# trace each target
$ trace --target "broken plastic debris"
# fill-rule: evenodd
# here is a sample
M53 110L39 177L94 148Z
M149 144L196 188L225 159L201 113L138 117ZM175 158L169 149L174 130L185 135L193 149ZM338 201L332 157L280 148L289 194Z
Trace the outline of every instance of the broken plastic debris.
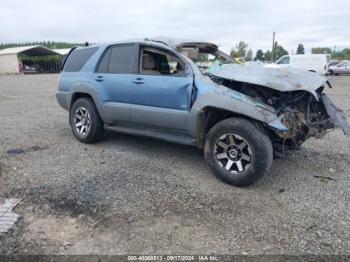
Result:
M19 199L11 198L9 199L5 199L5 200L4 204L0 205L0 235L9 232L7 231L13 227L13 226L17 221L20 216L17 214L12 212L12 209L19 203Z

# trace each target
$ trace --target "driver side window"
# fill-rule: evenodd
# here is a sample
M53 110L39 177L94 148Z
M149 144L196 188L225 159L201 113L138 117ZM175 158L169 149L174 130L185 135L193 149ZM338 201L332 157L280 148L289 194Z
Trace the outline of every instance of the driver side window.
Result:
M184 76L185 68L184 63L174 56L162 51L151 48L142 48L140 56L140 74L147 75L170 76Z

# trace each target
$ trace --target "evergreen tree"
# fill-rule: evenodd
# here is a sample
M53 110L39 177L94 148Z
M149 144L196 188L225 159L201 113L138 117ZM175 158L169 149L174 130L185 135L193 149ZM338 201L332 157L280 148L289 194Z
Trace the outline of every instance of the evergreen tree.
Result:
M303 44L298 44L298 45L297 49L296 54L305 54L305 52Z

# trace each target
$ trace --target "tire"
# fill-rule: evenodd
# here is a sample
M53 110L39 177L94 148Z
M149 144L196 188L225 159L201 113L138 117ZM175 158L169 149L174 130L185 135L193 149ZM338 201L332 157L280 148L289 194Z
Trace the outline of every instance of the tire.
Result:
M333 76L334 74L333 70L329 70L328 75Z
M101 119L96 108L95 104L91 98L80 98L75 101L72 106L70 112L69 120L72 131L74 135L80 142L87 143L92 143L97 141L101 139L104 135L103 121Z
M269 171L273 160L273 149L271 141L262 128L259 127L250 121L240 118L230 118L221 121L211 128L206 137L204 149L204 156L210 168L217 177L224 182L234 186L245 187L255 183Z

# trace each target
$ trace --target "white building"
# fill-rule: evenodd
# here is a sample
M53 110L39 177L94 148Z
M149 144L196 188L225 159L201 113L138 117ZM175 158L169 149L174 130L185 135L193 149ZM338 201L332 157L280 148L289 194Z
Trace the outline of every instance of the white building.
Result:
M0 50L0 74L16 74L20 73L20 61L18 57L20 54L30 56L36 56L57 55L61 55L60 53L45 47L43 46L38 45L34 46L30 46L16 47L4 49Z

